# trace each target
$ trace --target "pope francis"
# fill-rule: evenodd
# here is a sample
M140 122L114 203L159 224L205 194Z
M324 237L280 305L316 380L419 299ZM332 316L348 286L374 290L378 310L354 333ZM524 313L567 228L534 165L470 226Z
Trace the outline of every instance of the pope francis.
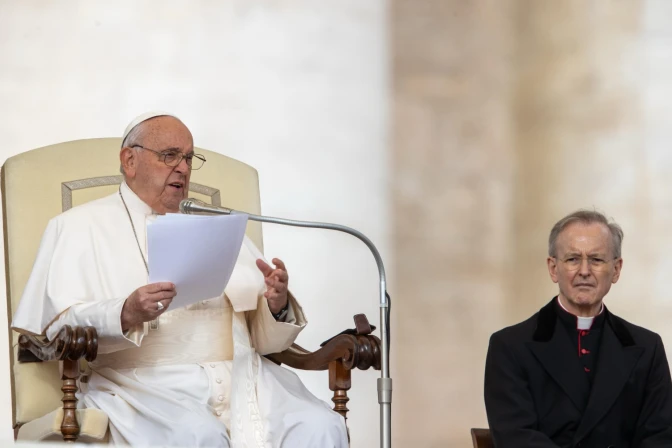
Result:
M131 122L124 133L120 159L124 180L117 193L74 208L52 219L46 227L37 257L11 327L20 332L53 337L63 325L96 327L99 337L99 353L86 382L80 382L79 406L103 410L110 418L110 443L138 446L231 447L348 447L344 419L311 394L293 373L259 356L288 349L307 322L300 306L288 290L288 274L283 262L275 258L270 266L250 240L244 240L233 274L223 294L187 307L171 310L170 304L177 291L172 283L148 283L146 226L160 214L179 212L179 202L187 196L191 171L200 168L207 160L195 152L190 131L177 117L167 113L146 113ZM183 245L199 235L175 235L174 245Z

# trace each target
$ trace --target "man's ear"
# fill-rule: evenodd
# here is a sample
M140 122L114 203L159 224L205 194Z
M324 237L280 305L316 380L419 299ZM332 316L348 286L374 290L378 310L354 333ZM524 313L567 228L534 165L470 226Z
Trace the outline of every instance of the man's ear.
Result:
M615 262L615 267L614 272L612 278L612 283L616 283L619 279L623 264L623 260L622 258L618 258Z
M554 283L558 283L557 266L557 259L553 257L548 257L547 260L547 265L550 277Z
M138 155L136 151L129 147L123 147L120 152L120 156L121 168L126 177L132 179L135 177L138 160Z

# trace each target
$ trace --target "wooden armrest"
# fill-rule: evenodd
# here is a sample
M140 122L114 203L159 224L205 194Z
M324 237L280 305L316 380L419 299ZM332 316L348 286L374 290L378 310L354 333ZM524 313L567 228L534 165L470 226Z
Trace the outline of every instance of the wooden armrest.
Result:
M372 367L380 371L380 362L381 343L379 338L373 335L356 335L342 334L331 339L322 347L313 353L295 344L281 353L266 355L269 359L277 363L301 370L327 370L331 361L341 361L347 370L357 369L366 370Z
M76 417L76 406L77 402L76 393L78 389L77 382L80 375L79 360L84 359L90 362L96 360L98 347L97 330L93 327L72 327L67 325L62 327L52 340L48 341L40 337L23 334L19 337L19 349L18 358L19 362L36 362L58 360L63 361L63 370L62 377L63 405L64 413L61 428L64 441L69 442L76 441L80 431L80 427Z
M364 313L354 316L355 324L355 329L346 330L338 335L324 342L321 348L313 353L295 344L283 352L265 356L276 364L285 364L290 367L302 370L329 370L329 387L334 393L332 400L335 404L334 410L346 418L348 410L346 405L349 400L347 393L351 386L351 371L355 369L366 370L372 367L376 370L381 370L381 340L370 333L376 328L370 325Z
M296 344L294 344L286 350L280 353L271 354L266 356L271 361L301 370L327 370L331 362L338 361L342 363L344 368L348 370L357 369L366 370L371 367L380 371L381 355L381 340L370 333L376 328L369 325L368 320L364 314L354 315L355 329L346 330L338 335L324 342L321 348L314 352L310 352Z
M63 361L67 360L76 361L83 358L90 362L94 360L97 356L98 345L97 332L94 327L73 327L66 325L62 327L53 340L48 341L40 337L23 334L19 337L19 351L18 358L19 362L33 362L59 360Z
M472 428L471 432L473 447L476 448L494 448L494 443L492 439L491 434L489 429L476 428Z

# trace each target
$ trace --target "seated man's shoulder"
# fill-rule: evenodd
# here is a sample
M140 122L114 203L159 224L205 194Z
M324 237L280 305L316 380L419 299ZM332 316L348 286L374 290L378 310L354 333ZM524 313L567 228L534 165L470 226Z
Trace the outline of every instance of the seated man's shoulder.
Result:
M619 328L625 329L632 338L635 345L644 346L650 346L655 345L662 339L657 333L648 329L632 323L618 316L611 314L610 318L612 322L613 331L619 332Z
M114 205L115 195L110 195L105 197L72 207L72 208L51 219L61 228L77 228L88 225L92 220L97 218L101 219L105 219L105 212L109 210Z
M506 327L492 334L491 339L497 339L512 342L516 341L521 342L532 341L534 333L537 326L538 313L536 313L526 320L514 325Z

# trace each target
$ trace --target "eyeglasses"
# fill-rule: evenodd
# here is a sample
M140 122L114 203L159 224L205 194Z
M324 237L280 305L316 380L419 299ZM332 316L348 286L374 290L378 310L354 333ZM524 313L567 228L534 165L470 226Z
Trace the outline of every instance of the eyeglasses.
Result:
M197 170L201 168L206 161L205 156L198 154L184 154L179 151L173 150L158 151L139 145L133 145L132 148L140 148L154 153L158 155L160 160L162 159L165 164L170 167L175 167L179 165L184 158L187 164L191 170Z
M600 272L608 270L611 262L619 258L615 257L611 260L597 256L580 257L571 255L561 260L560 261L563 267L568 271L577 271L582 265L584 259L587 259L589 269L596 272ZM559 258L553 257L557 260Z

